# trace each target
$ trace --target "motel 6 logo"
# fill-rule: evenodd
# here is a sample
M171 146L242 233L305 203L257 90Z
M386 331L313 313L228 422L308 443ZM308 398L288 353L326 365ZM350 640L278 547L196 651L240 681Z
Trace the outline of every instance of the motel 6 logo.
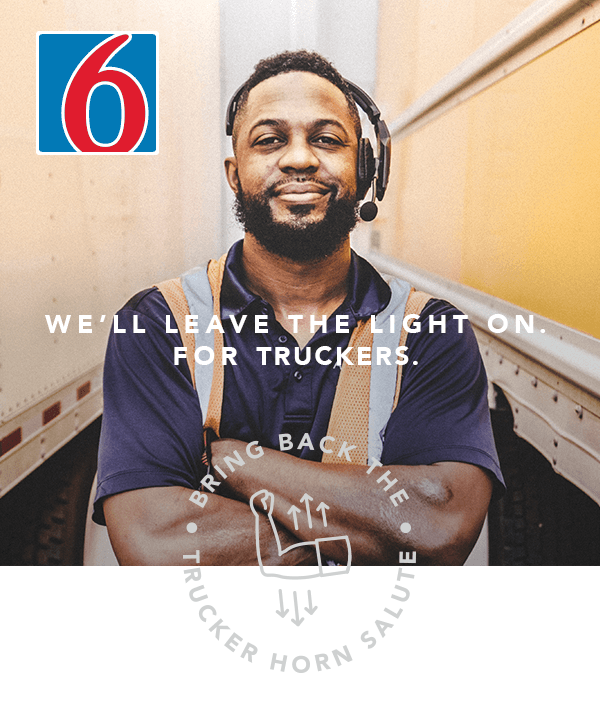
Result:
M85 32L38 32L37 37L37 154L130 154L158 154L158 50L156 33L141 32L91 33Z

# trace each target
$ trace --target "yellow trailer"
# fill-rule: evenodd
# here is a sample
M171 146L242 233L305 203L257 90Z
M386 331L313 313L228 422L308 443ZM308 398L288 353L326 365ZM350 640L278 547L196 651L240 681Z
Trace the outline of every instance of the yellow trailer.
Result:
M384 204L370 234L370 259L379 267L405 277L423 289L451 300L468 315L477 333L491 385L491 405L507 408L513 431L534 446L536 454L499 425L502 417L495 415L500 453L509 481L509 496L491 520L491 561L501 563L553 563L598 562L600 483L600 320L597 270L600 266L600 173L598 169L600 110L600 3L565 0L498 2L464 0L460 3L380 0L377 102L389 121L393 142L392 178ZM559 554L556 544L572 536L573 543Z

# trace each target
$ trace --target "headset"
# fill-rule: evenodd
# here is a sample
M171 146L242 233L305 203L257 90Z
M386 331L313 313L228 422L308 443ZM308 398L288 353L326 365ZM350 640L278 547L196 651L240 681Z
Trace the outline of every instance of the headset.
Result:
M361 138L358 149L357 168L357 196L362 200L372 186L372 193L371 200L366 202L361 206L360 215L364 221L371 221L376 217L378 210L374 200L382 201L388 184L391 160L391 138L387 125L381 118L379 109L369 95L356 85L348 80L344 80L356 104L364 111L374 128L377 145L377 157L375 157L369 138ZM233 95L228 105L226 115L226 133L228 137L232 135L234 122L240 99L246 87L244 82Z

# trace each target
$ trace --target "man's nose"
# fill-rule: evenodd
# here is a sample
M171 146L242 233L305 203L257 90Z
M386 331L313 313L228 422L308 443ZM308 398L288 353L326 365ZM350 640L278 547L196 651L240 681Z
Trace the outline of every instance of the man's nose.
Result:
M296 137L291 139L282 154L279 161L279 167L282 172L299 171L308 171L313 172L317 170L320 162L316 154L313 150L309 142L303 137Z

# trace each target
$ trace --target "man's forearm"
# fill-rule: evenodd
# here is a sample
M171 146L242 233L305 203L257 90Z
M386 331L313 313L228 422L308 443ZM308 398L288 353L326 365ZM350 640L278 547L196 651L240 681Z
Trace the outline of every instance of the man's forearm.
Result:
M437 564L462 564L475 541L486 513L491 491L490 479L475 466L459 463L443 463L427 466L398 466L374 467L368 475L368 467L357 465L333 465L310 462L266 448L260 458L246 459L245 464L231 473L223 459L235 451L242 453L246 443L223 439L213 444L213 463L229 476L219 487L219 492L247 502L254 492L264 488L275 495L274 518L304 541L335 536L346 535L350 538L353 564L397 564L399 550L417 550L419 562ZM323 543L322 551L334 560L342 556L339 542ZM298 529L294 529L290 510L294 507L301 509L296 514ZM310 496L310 526L306 510L305 493ZM389 497L403 489L409 498ZM315 510L321 502L330 507L323 512ZM402 523L410 523L411 527L408 533L401 530ZM391 472L381 482L377 482L387 471Z
M111 542L121 565L189 565L194 563L193 559L184 559L184 555L193 555L199 550L201 565L257 565L256 536L256 517L247 505L241 502L210 494L204 509L189 500L192 491L182 487L171 486L163 488L150 488L130 491L107 498L103 505ZM298 547L280 558L269 521L266 516L259 516L259 534L263 564L286 565L316 564L315 554ZM297 538L282 529L280 536L283 548L298 542ZM189 522L198 527L194 533L188 530Z

